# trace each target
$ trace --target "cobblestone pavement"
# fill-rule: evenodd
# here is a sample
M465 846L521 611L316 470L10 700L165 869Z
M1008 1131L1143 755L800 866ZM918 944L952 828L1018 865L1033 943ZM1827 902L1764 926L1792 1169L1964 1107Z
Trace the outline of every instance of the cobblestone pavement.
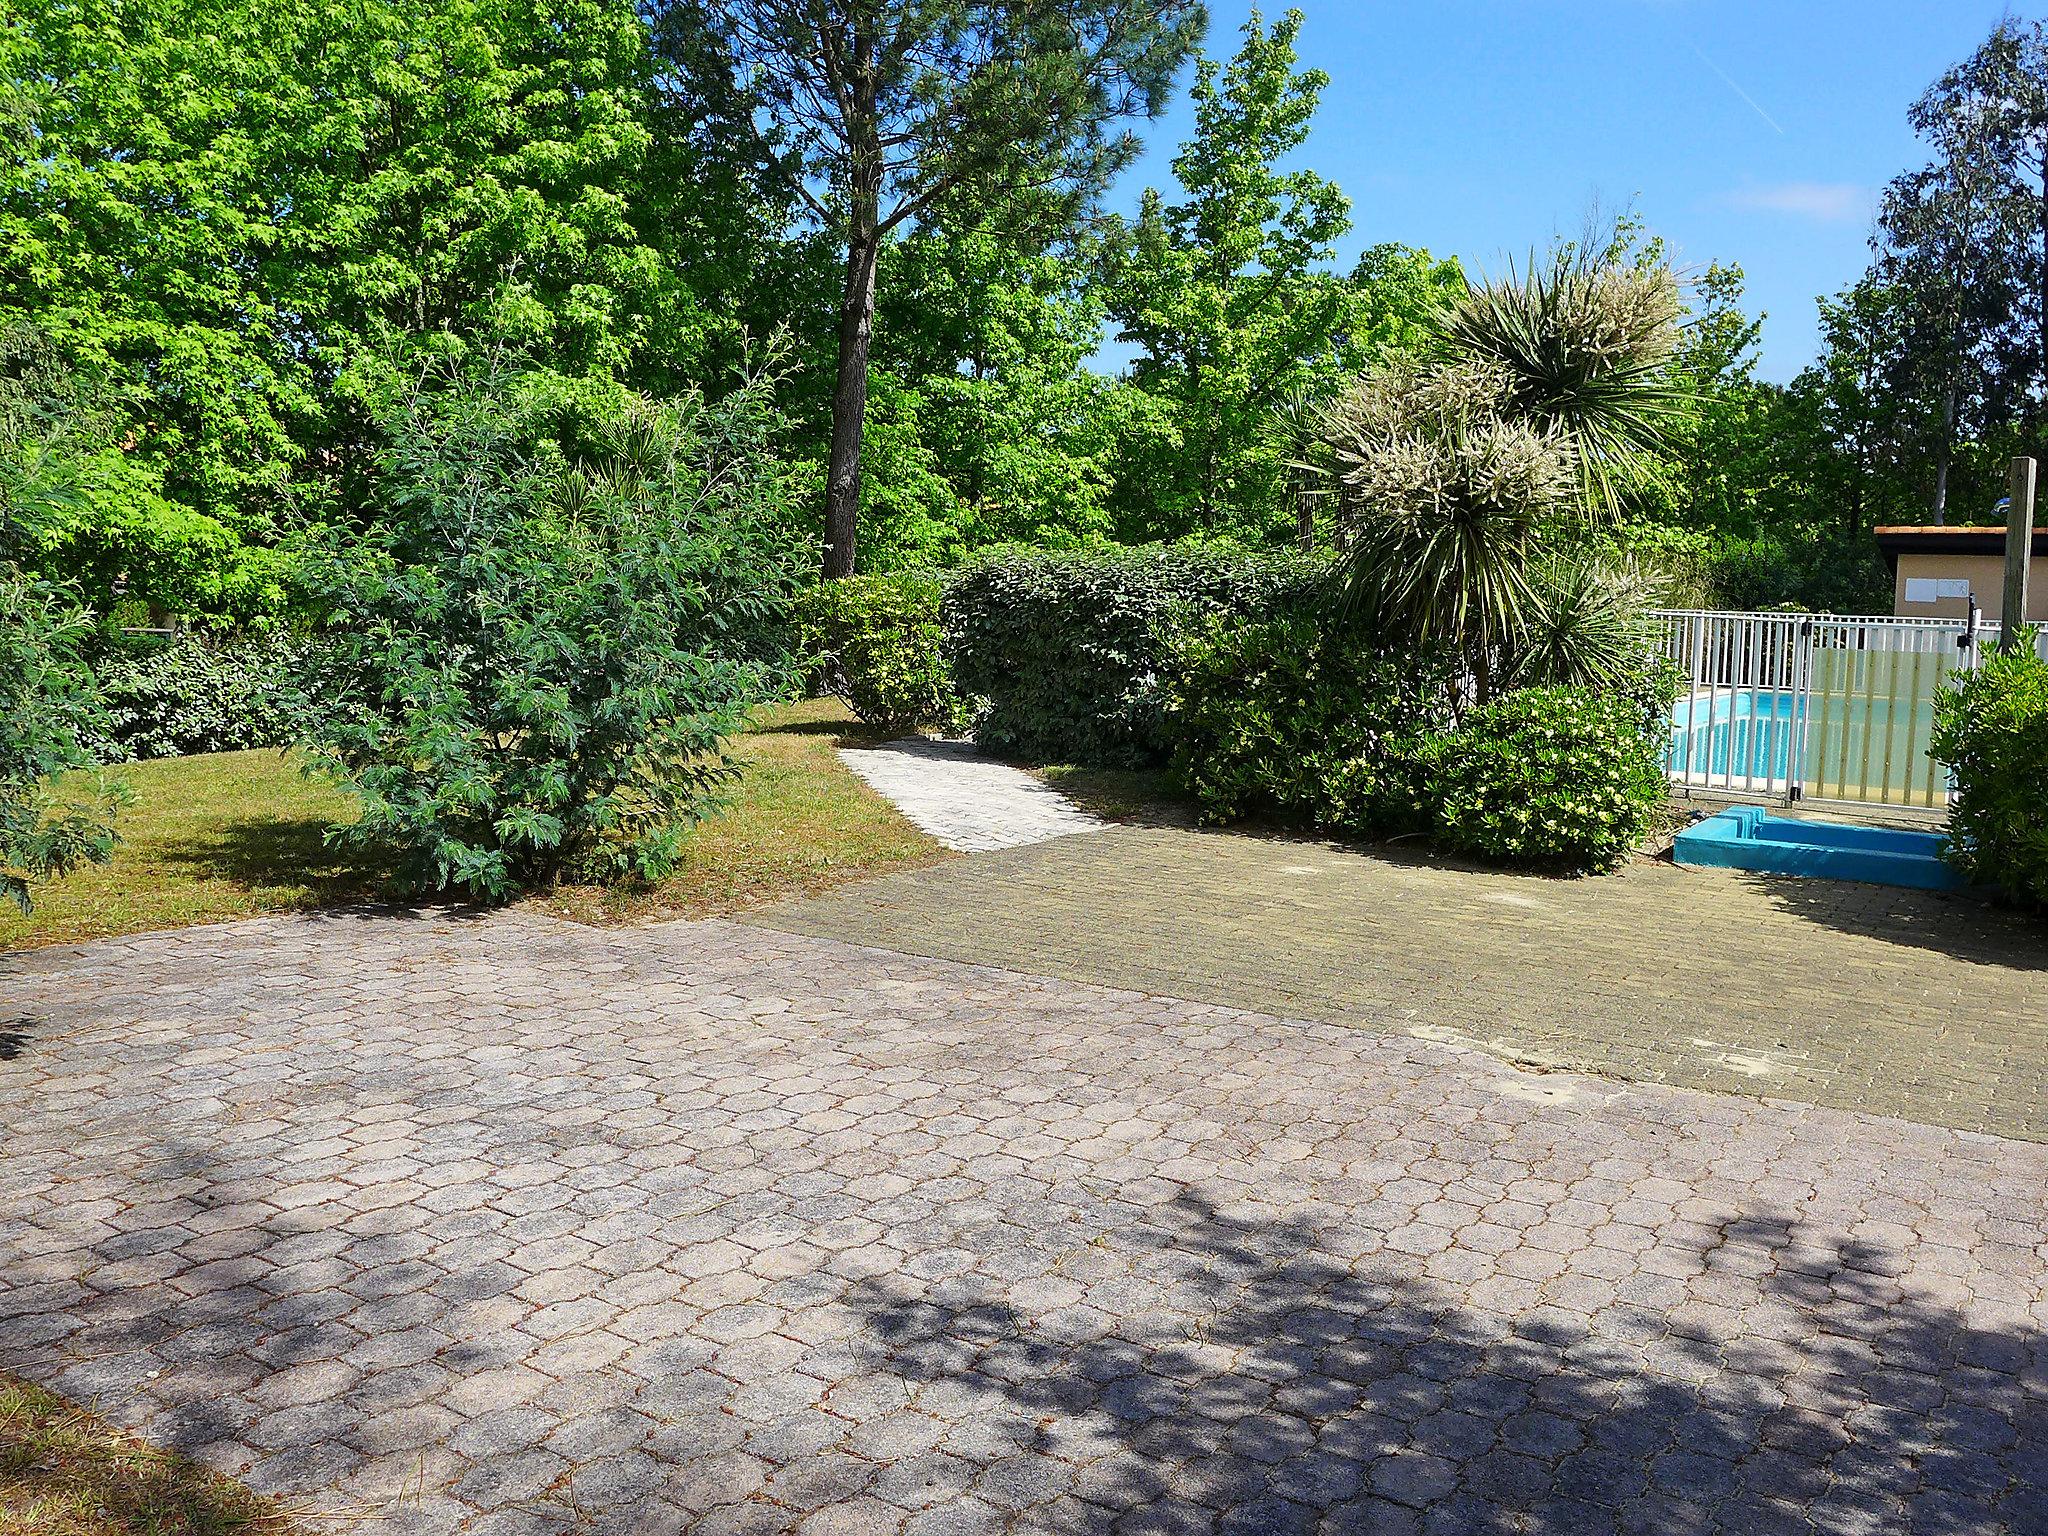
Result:
M840 759L872 788L893 802L906 818L947 847L962 851L986 851L1025 845L1103 828L1107 824L1075 806L1066 797L1029 773L979 756L971 743L911 738L872 748L839 748Z
M778 928L937 956L1471 1044L1514 1061L1710 1090L1765 1095L2048 1141L2048 928L1959 896L1637 863L1615 878L1569 881L1480 871L1317 844L1168 829L1125 828L888 877L750 917Z
M610 933L509 916L484 920L272 919L1 958L0 1362L293 1501L393 1532L1310 1532L2040 1532L2048 1529L2048 1148L1820 1109L1516 1070L1477 1051L712 923Z

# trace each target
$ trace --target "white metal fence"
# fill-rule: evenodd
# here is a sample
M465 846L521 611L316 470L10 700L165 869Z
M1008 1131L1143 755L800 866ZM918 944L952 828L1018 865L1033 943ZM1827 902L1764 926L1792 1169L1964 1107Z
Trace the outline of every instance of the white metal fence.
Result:
M1665 768L1674 786L1735 794L1860 801L1928 807L1945 806L1949 787L1943 770L1928 755L1935 697L1957 671L1974 669L1998 641L1998 625L1954 620L1681 610L1657 613L1665 653L1685 672L1690 686L1673 711Z

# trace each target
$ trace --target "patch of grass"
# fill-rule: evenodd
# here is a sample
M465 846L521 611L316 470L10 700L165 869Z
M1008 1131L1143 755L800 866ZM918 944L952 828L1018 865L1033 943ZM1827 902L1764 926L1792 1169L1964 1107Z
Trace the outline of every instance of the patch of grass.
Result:
M850 772L835 755L835 746L878 740L855 720L842 702L826 698L763 710L756 728L734 744L744 770L724 812L693 830L674 875L657 885L566 886L532 903L544 911L582 921L641 921L723 914L819 892L854 879L937 861L950 855Z
M8 1375L0 1374L0 1536L221 1536L233 1532L262 1532L269 1536L291 1536L294 1528L278 1507L239 1484L174 1453L149 1446L52 1393Z
M327 848L321 837L326 824L349 814L351 801L331 787L302 777L294 761L275 751L258 750L150 761L116 769L135 795L116 821L121 840L113 860L36 888L34 913L25 919L10 906L0 909L0 949L26 947L340 904L374 894L380 871L360 856Z
M350 799L324 783L305 779L293 759L269 750L152 761L118 769L135 794L117 821L121 842L112 861L38 888L32 917L0 908L0 951L378 899L387 870L363 854L325 847L322 834L329 822L350 815ZM825 889L854 878L940 859L946 852L849 772L834 754L835 744L870 739L838 701L818 700L763 710L756 727L734 745L744 767L725 811L692 831L676 874L657 886L563 887L534 905L578 920L615 921L723 913Z

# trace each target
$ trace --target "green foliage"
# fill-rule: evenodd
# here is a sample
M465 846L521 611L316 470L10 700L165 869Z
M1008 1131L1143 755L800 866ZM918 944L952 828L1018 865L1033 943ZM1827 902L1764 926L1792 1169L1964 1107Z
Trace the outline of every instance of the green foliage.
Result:
M1868 537L1820 534L1804 537L1770 534L1747 539L1728 537L1708 547L1703 574L1714 606L1742 611L1788 608L1849 614L1882 614L1892 611L1894 581L1875 545Z
M1937 697L1931 754L1953 774L1954 794L1949 810L1947 855L1967 877L2025 905L2048 910L2048 776L2048 664L2036 652L2037 632L2028 628L2014 652L1997 655Z
M370 543L376 558L337 561L327 574L333 648L314 680L334 701L311 736L317 760L359 798L361 819L332 833L339 840L393 849L414 885L498 899L572 869L599 877L658 878L673 867L682 833L711 811L732 770L724 744L763 694L766 671L756 652L763 631L785 624L793 577L778 529L786 480L766 451L768 379L757 375L724 401L630 402L580 461L549 463L525 455L530 382L501 375L415 390L386 425L391 444L381 458L383 527Z
M1566 688L1535 688L1506 693L1466 717L1457 732L1441 741L1427 779L1440 837L1447 846L1502 863L1572 872L1610 869L1620 862L1648 831L1651 815L1667 793L1655 743L1627 702Z
M81 793L60 791L55 776L91 762L81 740L99 728L99 705L79 649L90 630L90 619L49 585L25 578L11 566L0 562L0 895L26 913L31 909L31 886L84 864L106 862L113 849L112 818L121 797L104 781Z
M1176 778L1194 800L1204 821L1225 822L1264 815L1365 836L1413 830L1428 824L1422 773L1434 738L1452 725L1450 669L1440 659L1388 649L1334 623L1329 612L1296 603L1281 618L1213 627L1187 637L1177 647L1167 689L1167 721Z
M511 339L563 376L616 376L653 334L675 340L671 309L687 303L632 220L648 153L652 58L631 0L225 0L82 0L29 6L0 35L0 66L22 89L34 150L0 160L0 316L33 315L65 358L102 384L119 446L92 495L108 514L63 534L97 578L125 573L168 606L238 616L271 602L278 576L247 553L285 542L306 517L356 509L366 488L381 348L389 336Z
M804 591L797 605L799 648L807 671L843 698L864 723L891 730L957 726L962 712L953 684L940 618L941 580L932 573L911 572L881 576L862 576L821 583Z
M1644 657L1653 653L1657 639L1649 616L1660 589L1643 567L1633 562L1574 552L1543 560L1530 579L1530 599L1521 625L1513 636L1507 659L1507 676L1514 686L1558 686L1600 689L1619 684L1641 672Z
M1027 761L1129 767L1164 761L1172 745L1165 734L1163 677L1170 668L1176 634L1225 616L1252 617L1319 580L1322 566L1301 556L1249 554L1226 546L1200 544L1065 552L997 549L972 562L948 585L941 608L960 694L980 710L975 739L991 753Z
M107 763L285 745L296 738L308 714L298 679L309 670L306 642L281 634L214 637L188 633L172 639L106 647L94 666L106 712L105 724L84 742L96 760Z
M1292 394L1326 395L1363 354L1330 341L1352 330L1356 291L1323 267L1350 226L1349 202L1334 184L1306 169L1279 168L1305 141L1327 74L1295 69L1302 14L1290 10L1268 29L1256 10L1244 24L1240 49L1227 65L1203 57L1193 87L1195 133L1172 162L1185 199L1175 204L1148 188L1127 244L1113 255L1107 282L1119 340L1142 348L1129 371L1133 385L1166 406L1164 431L1131 440L1123 521L1172 535L1230 530L1265 538L1291 513L1282 500L1284 460L1267 431L1271 414Z
M1174 73L1199 37L1206 18L1197 0L1156 0L1133 11L1119 0L928 0L908 7L865 0L830 7L805 0L661 0L650 7L663 48L679 73L704 82L703 97L816 218L840 258L825 485L823 572L829 579L853 574L864 481L863 452L881 255L890 240L911 227L999 221L1018 236L1028 229L1073 228L1139 146L1123 120L1162 111Z

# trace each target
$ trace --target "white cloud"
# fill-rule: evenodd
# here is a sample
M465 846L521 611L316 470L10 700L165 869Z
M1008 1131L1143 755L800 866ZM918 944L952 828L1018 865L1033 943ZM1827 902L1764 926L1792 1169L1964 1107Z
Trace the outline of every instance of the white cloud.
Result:
M1728 195L1729 204L1739 209L1783 214L1817 222L1832 223L1858 222L1868 217L1876 201L1872 190L1858 184L1797 181L1744 187Z

